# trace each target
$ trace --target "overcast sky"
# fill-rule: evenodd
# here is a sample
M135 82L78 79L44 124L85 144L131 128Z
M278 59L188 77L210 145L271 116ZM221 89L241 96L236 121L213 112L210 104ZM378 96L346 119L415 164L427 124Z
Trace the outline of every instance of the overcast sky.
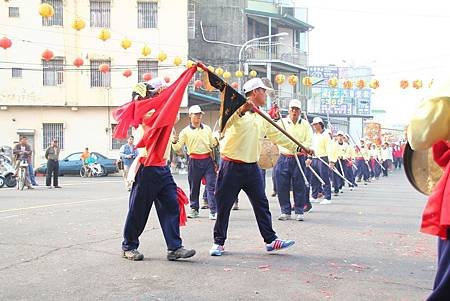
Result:
M382 0L372 1L350 0L302 0L297 2L298 6L307 7L309 11L309 23L315 27L310 34L310 65L317 65L335 64L339 66L352 65L368 65L373 68L375 76L380 82L380 88L375 91L372 108L385 109L387 113L386 125L407 122L413 110L420 100L430 93L430 89L424 88L420 90L410 89L403 90L399 88L399 82L403 79L409 80L422 79L425 87L430 80L434 79L434 86L450 79L450 1L440 0L430 0L426 1L416 0Z

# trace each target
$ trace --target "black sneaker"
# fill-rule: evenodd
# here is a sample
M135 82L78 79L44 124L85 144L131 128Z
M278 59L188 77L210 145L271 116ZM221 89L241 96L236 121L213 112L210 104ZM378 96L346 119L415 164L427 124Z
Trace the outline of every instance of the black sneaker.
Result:
M196 253L196 251L192 249L185 249L184 247L180 247L180 248L174 251L168 251L167 258L169 261L173 261L182 258L189 258L195 255Z
M131 250L123 251L122 256L124 258L129 259L127 260L138 261L143 260L144 256L144 255L140 253L140 252L135 249Z

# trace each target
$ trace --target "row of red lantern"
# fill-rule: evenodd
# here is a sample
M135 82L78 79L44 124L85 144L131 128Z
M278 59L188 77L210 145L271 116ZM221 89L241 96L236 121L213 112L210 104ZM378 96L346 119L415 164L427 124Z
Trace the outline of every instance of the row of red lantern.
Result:
M423 83L422 80L415 80L413 81L411 86L416 89L419 89L423 87ZM404 80L400 81L400 87L403 89L405 89L409 87L409 82L407 80ZM433 81L431 81L428 85L428 87L431 87L433 83Z

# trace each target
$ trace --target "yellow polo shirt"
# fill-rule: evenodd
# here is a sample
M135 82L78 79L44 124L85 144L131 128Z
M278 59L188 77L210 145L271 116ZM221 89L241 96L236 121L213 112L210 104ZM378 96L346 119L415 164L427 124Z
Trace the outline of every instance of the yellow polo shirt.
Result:
M314 150L316 158L317 157L328 157L329 160L334 162L331 158L335 157L333 153L334 152L333 147L332 141L328 133L324 131L321 133L315 133L313 134L312 143L312 149Z
M347 145L344 141L342 144L340 144L337 142L335 142L336 152L336 157L340 159L341 159L345 158L348 151L348 143Z
M359 151L355 150L356 154L356 157L364 157L365 160L369 160L370 158L369 150L364 147L360 146L358 146L360 150Z
M275 144L281 145L289 150L295 151L297 146L272 125L256 113L246 112L241 118L236 111L228 121L221 141L220 142L220 149L221 155L234 160L242 161L248 163L254 163L258 161L261 153L261 144L260 139L266 137Z
M348 143L344 142L344 145L345 143L347 147L346 148L346 152L344 156L344 159L350 160L355 157L355 153L356 155L354 148L349 145Z
M201 124L199 128L196 128L191 125L189 125L182 130L179 135L179 139L177 143L172 145L175 152L179 151L186 144L188 155L193 154L203 154L210 153L213 147L216 146L216 139L213 137L211 128L205 124Z
M305 147L310 148L312 144L312 128L306 120L300 118L295 124L290 118L283 118L282 123L281 120L277 122L282 128L285 127L287 132L292 136ZM294 150L285 148L279 144L278 146L280 153L292 155L296 153Z

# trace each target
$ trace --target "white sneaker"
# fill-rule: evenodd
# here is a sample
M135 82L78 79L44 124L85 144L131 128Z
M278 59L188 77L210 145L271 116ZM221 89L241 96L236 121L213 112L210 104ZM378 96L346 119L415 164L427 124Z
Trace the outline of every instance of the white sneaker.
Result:
M217 217L216 213L209 213L209 219L212 220L216 220L217 218Z
M278 219L279 220L283 221L288 220L292 219L291 218L291 215L287 214L281 214Z
M353 191L355 189L352 187L350 187L350 191Z
M304 221L304 215L302 214L297 214L296 216L296 220L299 221Z
M224 252L224 247L221 245L213 244L213 245L210 250L209 252L211 256L221 256Z
M321 201L317 200L319 199L314 198L310 199L310 202L313 203L318 203Z
M333 202L330 200L325 199L319 203L322 205L325 205L330 204Z

